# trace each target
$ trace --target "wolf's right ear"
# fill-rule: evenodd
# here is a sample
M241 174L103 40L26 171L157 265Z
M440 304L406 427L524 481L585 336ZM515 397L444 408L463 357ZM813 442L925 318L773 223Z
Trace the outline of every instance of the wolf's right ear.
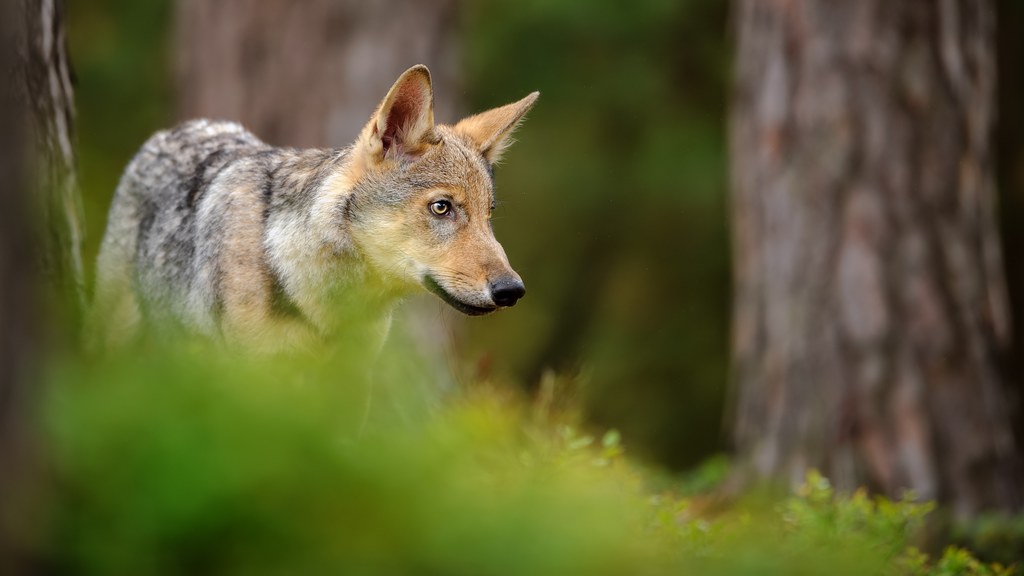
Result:
M430 74L424 65L416 65L403 73L391 88L364 130L364 140L369 154L379 161L390 155L409 154L419 153L428 143L434 127L433 110L433 97Z
M459 121L455 126L455 130L472 141L491 166L498 162L504 150L511 142L511 135L537 100L540 92L534 92L517 102L483 112Z

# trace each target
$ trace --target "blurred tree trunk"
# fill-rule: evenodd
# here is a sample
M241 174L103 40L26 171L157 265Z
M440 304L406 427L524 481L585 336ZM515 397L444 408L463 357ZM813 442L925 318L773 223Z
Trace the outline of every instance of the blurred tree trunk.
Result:
M220 0L178 0L177 7L178 85L180 118L209 117L239 121L263 140L278 146L339 147L351 144L398 76L413 64L424 63L430 68L435 96L435 118L442 123L454 123L460 110L460 69L457 0L393 0L369 2L358 0ZM406 332L425 357L439 362L437 375L445 379L448 342L461 323L456 314L427 294L399 308L394 333Z
M28 565L22 541L37 526L25 519L38 517L29 494L38 471L32 428L36 377L45 329L44 305L63 305L67 319L77 321L83 297L83 276L81 258L82 215L75 176L75 159L72 147L74 112L70 68L67 56L63 2L59 0L18 0L0 5L0 70L8 81L0 89L0 197L0 472L0 573L23 573Z
M895 497L904 489L950 504L960 517L991 509L1016 510L1021 506L1021 470L1009 420L1001 358L1010 344L1009 318L994 206L992 137L996 80L994 4L989 0L906 1L863 0L856 2L735 0L738 48L731 136L735 290L733 340L736 404L733 426L742 474L798 483L808 468L818 468L842 488L863 484Z
M352 142L390 86L404 70L419 62L429 66L435 89L435 116L442 122L453 122L460 87L458 83L457 8L455 0L366 2L357 0L225 0L211 3L203 0L178 0L178 81L181 118L208 117L238 120L262 139L279 146L345 146Z
M1013 322L1013 334L1024 334L1024 106L1020 106L1024 99L1024 44L1024 3L1019 0L998 0L997 5L999 119L997 123L997 180L999 191L999 212ZM1009 363L1015 388L1013 399L1017 442L1024 443L1024 376L1024 339L1017 337L1014 341Z
M81 253L84 224L75 168L74 137L74 98L66 44L64 5L62 0L16 0L15 4L14 35L17 56L14 73L8 78L17 78L13 88L17 108L28 122L24 127L31 152L25 156L31 178L26 181L31 207L39 216L40 228L32 231L33 245L26 245L27 236L16 244L39 264L57 305L62 305L69 319L77 322L84 300L84 276Z

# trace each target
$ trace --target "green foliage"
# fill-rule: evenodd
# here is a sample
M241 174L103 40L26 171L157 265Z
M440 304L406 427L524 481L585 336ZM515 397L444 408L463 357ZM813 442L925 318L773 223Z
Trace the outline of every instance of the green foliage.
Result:
M441 415L400 419L381 415L360 432L365 400L330 378L336 367L331 363L320 367L222 359L185 351L166 355L149 352L113 363L69 367L56 374L46 406L54 458L62 489L55 507L58 528L53 551L71 571L104 574L131 573L373 573L513 574L622 573L639 558L625 529L641 508L629 504L630 494L619 491L617 475L586 475L592 464L578 460L586 452L574 437L554 438L548 445L519 431L515 409L506 410L491 398L455 403Z
M933 564L909 545L931 505L868 498L863 492L839 497L822 477L812 474L799 493L780 502L753 501L722 505L717 512L703 505L707 493L681 499L671 490L654 491L653 475L624 456L624 440L616 430L595 435L483 382L438 403L400 380L417 369L399 354L385 353L386 376L376 383L374 410L367 418L365 388L355 379L338 380L346 359L256 360L202 349L168 350L163 344L105 361L64 360L53 369L47 381L43 413L55 482L50 530L37 537L41 553L63 572L91 574L263 574L298 573L393 574L953 574L1005 574L999 567L982 565L962 550L951 550ZM720 479L724 465L716 462L702 474Z
M887 558L895 557L903 551L909 538L921 527L924 518L933 508L932 504L916 504L911 493L897 503L883 498L870 498L862 488L847 497L837 498L827 479L812 470L794 498L787 499L783 509L783 519L786 525L811 544L826 544L835 540L855 535L869 543L877 543L877 552Z
M940 576L1011 576L1018 572L1012 567L1008 567L998 564L986 564L980 561L965 549L952 546L945 549L941 557L932 564L926 556L915 549L910 549L898 565L902 574Z

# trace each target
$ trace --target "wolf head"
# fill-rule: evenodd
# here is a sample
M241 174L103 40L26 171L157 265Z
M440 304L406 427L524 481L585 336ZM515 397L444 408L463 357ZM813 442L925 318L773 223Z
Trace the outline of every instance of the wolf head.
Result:
M420 285L431 291L453 307L466 314L477 315L514 305L525 293L525 286L492 232L491 215L494 205L493 167L510 141L510 136L539 95L536 91L519 101L463 119L453 126L435 125L433 117L433 97L429 72L422 64L404 72L384 98L355 143L349 177L352 191L347 207L352 240L375 272L387 281L399 285Z

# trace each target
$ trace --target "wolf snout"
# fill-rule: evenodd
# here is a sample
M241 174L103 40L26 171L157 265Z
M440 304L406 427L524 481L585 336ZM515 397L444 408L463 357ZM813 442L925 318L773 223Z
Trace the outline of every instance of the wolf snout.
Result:
M510 307L515 305L517 301L525 295L526 291L524 284L519 278L511 277L505 277L492 282L489 287L491 297L494 303L500 307Z

